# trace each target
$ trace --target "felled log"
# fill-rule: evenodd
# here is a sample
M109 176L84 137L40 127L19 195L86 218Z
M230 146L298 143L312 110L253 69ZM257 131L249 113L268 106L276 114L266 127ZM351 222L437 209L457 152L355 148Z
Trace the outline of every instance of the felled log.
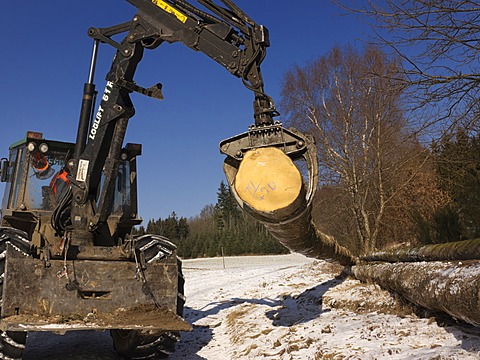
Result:
M282 151L275 147L265 147L250 150L246 152L238 168L226 162L224 168L232 191L241 207L253 217L265 225L270 232L279 242L292 251L311 257L321 259L335 260L344 265L350 265L354 263L354 258L348 250L337 243L334 238L327 235L318 230L312 221L311 214L313 192L306 188L300 172L291 159Z
M460 260L480 260L480 239L472 239L470 240L428 245L406 249L399 249L388 251L377 252L365 255L361 257L361 260L368 261L404 262L429 261Z
M367 282L373 282L388 290L395 292L413 303L431 310L444 312L455 318L459 319L476 326L480 326L480 260L467 260L469 261L423 262L406 262L370 264L358 264L352 268L353 273L357 279Z

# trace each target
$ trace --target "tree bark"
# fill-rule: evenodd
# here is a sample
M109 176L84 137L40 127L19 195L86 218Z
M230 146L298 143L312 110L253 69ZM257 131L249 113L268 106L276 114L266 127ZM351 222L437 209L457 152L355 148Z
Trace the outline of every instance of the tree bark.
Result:
M373 282L402 296L413 303L431 310L444 312L456 318L480 327L480 260L469 260L467 261L435 262L406 262L373 264L358 264L352 268L353 274L360 280L367 282Z
M376 252L362 256L360 259L364 261L406 262L427 261L467 260L480 260L480 239L471 239L462 241L428 245L406 249L399 249L388 251Z

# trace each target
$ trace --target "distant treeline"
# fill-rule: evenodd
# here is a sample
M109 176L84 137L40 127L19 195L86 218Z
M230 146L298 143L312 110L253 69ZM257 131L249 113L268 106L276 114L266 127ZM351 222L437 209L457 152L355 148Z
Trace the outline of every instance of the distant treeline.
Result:
M190 219L180 217L174 212L164 219L160 218L156 220L152 219L148 222L146 228L142 226L135 233L140 234L148 233L165 236L178 246L178 255L183 258L209 257L253 254L257 255L268 254L284 254L290 252L272 237L264 227L246 214L240 209L225 183L221 182L217 195L218 199L216 205L206 205L198 216Z

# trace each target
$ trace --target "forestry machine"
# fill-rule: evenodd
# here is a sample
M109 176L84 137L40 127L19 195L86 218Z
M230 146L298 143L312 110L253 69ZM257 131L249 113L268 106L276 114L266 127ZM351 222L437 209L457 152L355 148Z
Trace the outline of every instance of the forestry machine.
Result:
M128 0L138 11L131 21L105 28L89 28L88 35L94 40L88 80L85 84L75 144L45 139L42 133L29 131L24 139L11 145L8 159L1 159L1 181L5 183L5 193L2 204L0 239L1 306L0 337L1 358L21 359L28 331L109 330L116 350L124 358L160 358L173 351L180 331L189 331L192 327L182 318L185 299L183 294L184 280L175 246L164 237L156 235L132 236L132 228L142 222L137 213L137 178L136 157L141 154L141 144L123 144L128 121L135 114L129 93L136 92L158 99L162 99L161 84L145 88L134 83L134 74L145 49L153 50L163 43L181 42L193 50L203 52L243 81L244 85L254 93L254 123L247 132L222 142L221 151L226 154L229 166L237 166L248 149L270 146L279 148L290 157L301 156L306 152L306 140L301 134L283 128L281 123L272 119L278 114L270 97L265 94L260 68L270 42L267 28L257 24L230 0L222 0L222 7L210 0L197 0L206 9L202 10L183 0ZM111 45L116 51L97 110L93 112L96 96L94 74L99 43ZM119 34L125 35L120 42L116 40Z

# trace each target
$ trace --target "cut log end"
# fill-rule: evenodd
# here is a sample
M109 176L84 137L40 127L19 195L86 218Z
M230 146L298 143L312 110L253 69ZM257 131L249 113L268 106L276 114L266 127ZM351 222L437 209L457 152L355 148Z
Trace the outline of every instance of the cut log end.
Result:
M233 186L235 196L243 208L256 219L265 225L272 235L283 245L292 251L314 258L335 260L344 265L351 265L356 262L348 250L342 247L331 237L322 233L314 226L311 216L311 203L304 185L302 175L291 159L278 148L267 147L254 149L247 152L239 166L237 171L226 162L224 169L230 182Z
M242 161L235 179L235 189L239 197L255 211L266 213L272 213L292 206L300 196L302 188L302 177L299 171L291 159L284 153L280 149L272 147L258 148L247 152Z

